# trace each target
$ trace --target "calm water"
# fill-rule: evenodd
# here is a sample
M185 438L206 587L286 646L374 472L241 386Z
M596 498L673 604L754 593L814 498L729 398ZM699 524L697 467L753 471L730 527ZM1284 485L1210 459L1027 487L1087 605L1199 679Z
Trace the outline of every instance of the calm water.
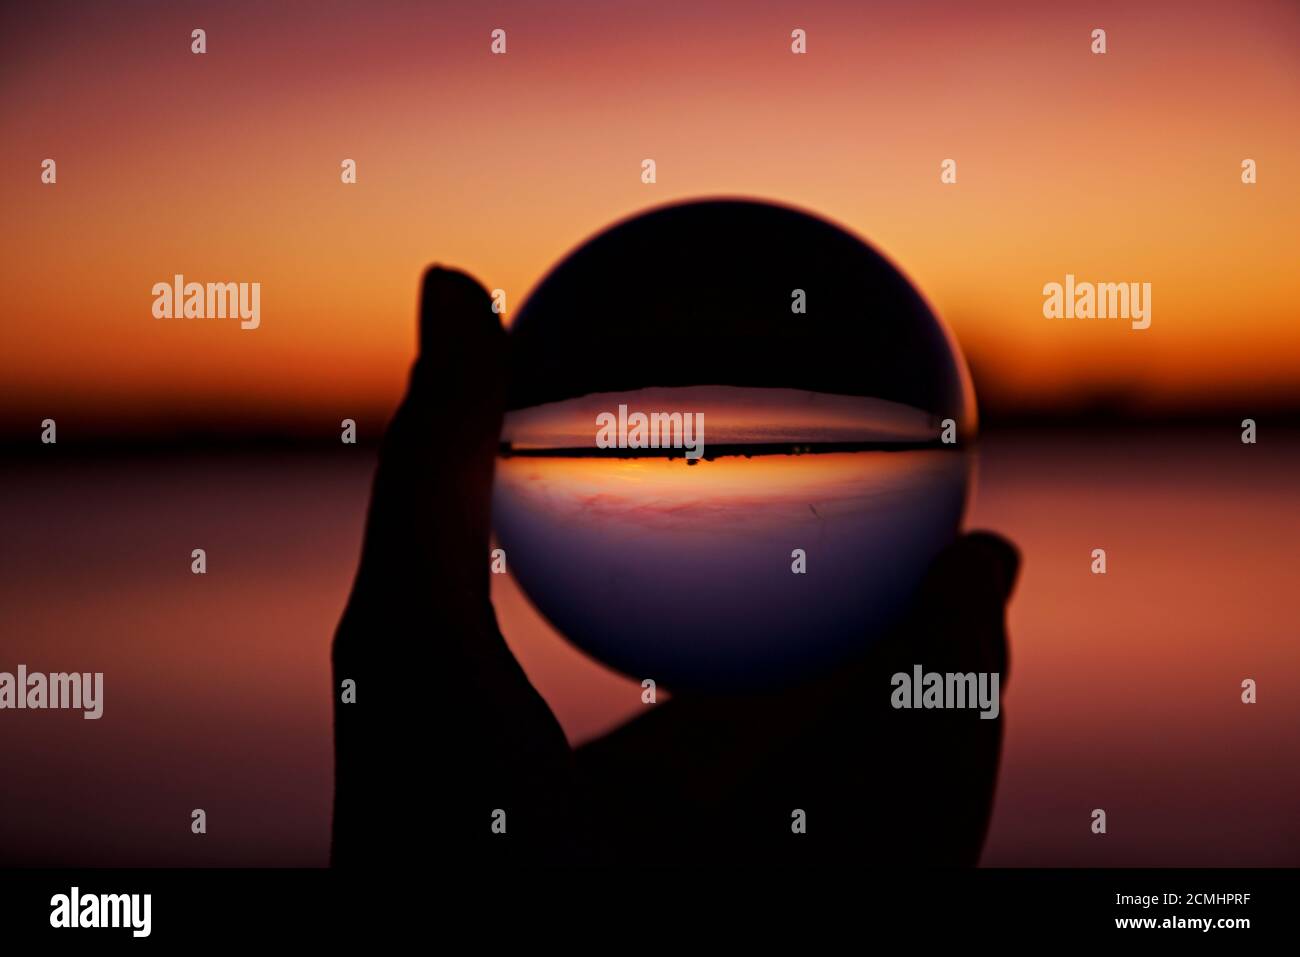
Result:
M355 567L372 463L366 453L341 448L326 455L5 469L0 508L6 543L0 553L0 669L105 671L105 718L96 722L63 712L0 712L0 858L9 863L324 864L327 859L331 777L328 646ZM1294 598L1300 546L1300 438L1271 436L1265 446L1243 447L1231 428L1221 435L1012 437L985 440L968 526L998 529L1019 544L1026 560L1011 612L1012 670L1004 706L1008 737L985 864L1300 864L1300 656ZM505 635L575 742L595 735L641 709L639 684L604 669L553 634L506 575L495 577L494 598ZM1097 839L1087 828L1092 807L1107 808L1111 833ZM209 836L189 834L190 809L208 810ZM190 575L189 552L206 547L210 573ZM1108 550L1109 575L1089 574L1090 551ZM1239 703L1243 677L1259 683L1258 705Z

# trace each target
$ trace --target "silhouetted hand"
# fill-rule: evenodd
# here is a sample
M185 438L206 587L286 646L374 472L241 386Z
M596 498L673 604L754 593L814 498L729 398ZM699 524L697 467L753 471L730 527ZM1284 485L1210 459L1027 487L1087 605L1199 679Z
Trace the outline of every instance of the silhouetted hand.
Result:
M975 864L987 829L1001 743L1001 720L982 720L976 710L896 710L890 706L890 676L920 663L927 672L1001 672L1005 688L1007 653L1003 612L1019 569L1015 547L988 532L965 535L936 560L905 625L863 659L822 678L776 693L716 696L677 695L604 738L572 752L550 709L529 682L500 635L488 594L491 484L503 413L507 338L483 288L466 274L434 267L423 278L418 355L407 392L381 445L358 573L333 646L336 784L332 858L335 865L414 862L645 863L829 860L896 864ZM339 686L346 678L356 681L357 703L340 704ZM507 811L508 834L491 833L492 811ZM792 812L806 814L806 834L792 833Z

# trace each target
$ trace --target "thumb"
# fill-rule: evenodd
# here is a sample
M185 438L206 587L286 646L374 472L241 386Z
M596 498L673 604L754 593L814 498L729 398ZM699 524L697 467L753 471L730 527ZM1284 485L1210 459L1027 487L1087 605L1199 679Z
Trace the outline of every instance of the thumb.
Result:
M428 595L436 584L441 602L461 597L477 602L487 601L491 487L503 413L506 335L483 287L466 273L433 266L424 275L420 300L419 354L411 372L408 389L384 436L374 479L354 597L382 595L388 601Z

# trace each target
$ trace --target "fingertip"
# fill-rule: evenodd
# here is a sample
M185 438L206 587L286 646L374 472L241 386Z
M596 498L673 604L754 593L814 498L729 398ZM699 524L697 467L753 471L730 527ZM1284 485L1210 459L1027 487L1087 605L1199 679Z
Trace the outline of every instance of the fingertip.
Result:
M1005 602L1013 590L1018 573L1020 561L1018 550L1010 541L990 531L975 531L960 536L941 553L930 568L929 583L949 594L995 598L1000 603Z
M1007 602L1014 588L1020 564L1020 556L1017 547L1002 536L985 530L963 534L940 554L931 567L918 599L913 626L921 632L921 646L936 663L946 662L963 670L987 670L1001 673L1005 682L1009 654L1005 625Z
M435 263L427 267L422 277L422 306L431 303L446 302L460 297L468 301L481 301L490 306L490 296L482 284L472 276L464 271Z
M434 264L425 271L421 282L419 340L421 357L440 363L461 361L479 355L485 344L503 335L504 331L497 315L492 309L492 297L476 279L464 272Z
M1010 597L1016 585L1022 561L1020 551L1015 544L1003 536L989 530L977 530L964 535L960 542L981 557L983 565L988 569L993 584L1004 601Z

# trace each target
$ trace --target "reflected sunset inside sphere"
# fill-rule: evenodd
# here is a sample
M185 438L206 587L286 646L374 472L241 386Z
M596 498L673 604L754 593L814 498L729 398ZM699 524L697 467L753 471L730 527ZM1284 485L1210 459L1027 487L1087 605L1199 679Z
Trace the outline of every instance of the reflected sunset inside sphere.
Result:
M493 498L494 532L524 593L564 636L596 659L636 679L651 679L671 689L739 690L778 686L821 672L870 648L904 613L931 561L958 533L966 502L974 424L973 399L963 361L949 334L900 272L866 244L830 223L785 207L741 201L712 201L660 208L606 230L571 254L532 293L511 330L512 381Z

